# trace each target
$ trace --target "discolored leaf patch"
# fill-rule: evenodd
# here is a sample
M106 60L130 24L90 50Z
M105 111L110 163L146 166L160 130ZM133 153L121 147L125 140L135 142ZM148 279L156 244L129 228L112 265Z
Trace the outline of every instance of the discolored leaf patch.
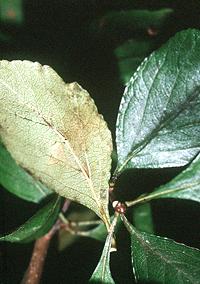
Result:
M89 94L76 83L66 84L63 81L49 66L42 66L38 63L34 63L27 61L1 61L0 66L0 134L3 142L17 163L31 172L34 177L40 180L50 188L54 190L60 195L82 204L94 211L108 226L109 222L108 208L108 182L110 175L111 158L112 144L111 135L102 116L98 114L97 109Z

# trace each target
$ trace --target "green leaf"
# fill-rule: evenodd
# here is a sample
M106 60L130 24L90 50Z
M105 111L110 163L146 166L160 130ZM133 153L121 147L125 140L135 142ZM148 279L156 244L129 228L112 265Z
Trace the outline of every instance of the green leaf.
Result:
M0 68L0 134L3 142L17 163L28 170L35 177L62 196L82 204L94 211L106 224L109 228L108 197L108 183L110 175L112 144L111 135L103 118L98 113L95 105L89 94L76 83L65 84L55 71L48 66L42 66L38 63L34 63L27 61L1 61Z
M0 5L0 20L5 24L18 24L16 25L22 24L24 20L23 9L23 1L21 0L14 0L10 1L6 0L1 0Z
M136 9L124 11L125 10L119 11L112 11L108 13L93 23L92 26L93 31L98 31L102 32L102 31L112 38L115 36L115 38L118 36L122 37L121 33L128 33L132 35L132 33L138 31L138 30L143 31L148 29L146 28L152 27L158 29L163 25L167 18L171 15L173 11L172 9L165 8L157 11L143 10L136 10Z
M189 165L187 169L183 171L176 177L165 185L161 186L149 195L149 197L152 196L151 200L152 199L157 198L175 198L191 200L195 201L200 202L200 153L193 162Z
M144 204L139 204L139 205L134 207L133 210L133 221L135 226L138 230L143 231L149 233L154 233L154 228L152 216L151 205L150 203L146 203Z
M139 65L143 60L150 52L154 50L155 46L155 42L151 40L142 40L132 39L134 40L129 40L124 43L118 47L116 48L114 52L118 62L119 72L121 80L123 84L127 84L133 74L136 70Z
M156 283L181 284L200 284L200 279L199 277L200 273L200 252L198 249L192 248L169 239L160 237L146 233L140 232L133 227L128 221L124 219L127 228L131 235L131 245L132 253L133 271L137 281L146 282Z
M110 260L111 246L113 238L113 235L117 220L117 217L115 217L112 223L109 234L107 237L102 254L99 262L89 282L89 283L108 284L113 284L115 283L112 277L110 269Z
M55 222L58 216L60 208L61 201L60 197L56 197L56 199L54 199L41 209L33 216L15 231L10 234L7 235L0 238L0 241L17 242L21 243L25 243L30 242L37 239L47 233L51 228Z
M200 55L199 51L200 39L200 31L196 30L187 30L179 33L158 50L152 53L140 66L135 74L131 79L122 98L117 121L116 140L119 160L116 175L127 168L156 168L182 166L187 164L197 155L200 150L200 64Z
M1 143L0 144L0 184L6 189L10 192L21 198L25 200L30 201L37 203L41 201L43 198L52 193L48 188L43 185L43 184L36 180L22 168L16 164L16 163Z
M106 228L104 224L103 223L90 230L83 232L86 234L83 236L87 237L103 242L105 241L108 233ZM115 232L117 232L121 226L121 219L118 218L115 228ZM111 222L114 218L114 217L113 215L111 218Z

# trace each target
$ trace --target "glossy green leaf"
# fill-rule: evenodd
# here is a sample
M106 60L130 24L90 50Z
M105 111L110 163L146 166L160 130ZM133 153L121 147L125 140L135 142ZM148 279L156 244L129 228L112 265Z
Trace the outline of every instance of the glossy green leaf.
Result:
M143 231L149 233L154 233L154 226L152 216L151 204L150 203L146 203L144 204L140 204L137 206L133 207L133 221L135 226L138 230Z
M106 240L102 254L99 262L89 282L90 283L114 284L115 283L112 277L110 269L110 260L111 246L113 238L113 235L117 220L115 217L112 223L111 228Z
M36 180L22 168L16 164L15 160L13 159L3 145L0 142L0 184L6 189L10 192L21 198L25 200L30 201L37 203L41 201L43 198L52 193L52 191L48 189L48 188L38 181Z
M61 200L60 198L56 197L56 199L54 199L41 209L33 216L15 231L7 235L0 238L0 241L17 242L21 243L25 243L30 242L36 239L37 239L47 233L51 228L55 222L58 216L60 208Z
M200 55L199 51L200 39L200 30L190 29L179 33L158 50L152 53L140 66L135 74L131 79L122 98L117 121L116 140L119 160L116 175L127 168L156 168L182 166L185 165L193 159L200 150L200 62Z
M200 252L198 249L192 248L169 239L160 237L146 233L140 232L133 227L127 220L124 220L127 228L131 235L131 243L132 255L133 271L135 275L136 281L155 283L180 284L200 284Z
M76 83L65 84L55 71L48 66L42 66L38 63L34 63L27 61L1 61L0 66L0 134L3 142L6 147L18 164L27 169L34 176L60 195L72 200L80 203L94 211L106 224L109 228L108 197L108 183L110 176L112 144L111 134L102 116L98 114L97 109L89 94Z
M200 153L193 162L189 165L187 169L183 171L176 177L165 185L161 186L148 196L151 197L152 195L151 199L156 198L175 198L186 199L195 201L200 202Z

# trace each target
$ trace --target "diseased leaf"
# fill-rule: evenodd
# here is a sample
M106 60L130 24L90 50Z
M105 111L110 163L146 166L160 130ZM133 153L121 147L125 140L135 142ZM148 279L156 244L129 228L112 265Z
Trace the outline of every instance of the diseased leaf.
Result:
M187 169L182 172L176 177L165 185L161 186L149 195L149 197L152 196L151 200L152 199L156 198L175 198L186 199L195 201L200 202L200 153L196 158L190 165Z
M139 230L142 231L150 233L154 233L154 226L152 216L151 204L150 203L146 203L144 204L140 204L137 206L133 207L133 219L135 227Z
M95 104L87 92L80 87L77 83L65 84L59 76L48 66L42 66L38 63L34 63L27 61L1 61L0 68L0 133L3 142L15 160L23 167L27 169L38 179L62 196L80 203L86 206L95 212L108 226L109 222L108 205L108 182L110 175L111 157L112 146L111 135L103 118L98 113Z
M25 200L37 203L41 201L43 198L52 193L49 189L40 182L39 181L35 179L22 168L16 164L15 160L12 158L8 152L0 142L0 184L2 184L4 188L8 190L8 191Z
M56 199L54 199L41 209L33 216L15 231L10 234L7 235L0 238L0 241L16 242L25 243L30 242L37 239L47 233L51 228L57 219L60 208L61 201L60 197L56 197Z
M131 235L131 245L132 253L133 271L137 281L154 283L183 284L200 284L200 279L199 277L200 273L200 252L198 249L192 248L169 239L160 237L146 233L137 231L124 217L125 224L127 228Z
M200 150L200 64L200 55L199 51L200 39L200 31L196 30L187 30L179 33L166 44L158 50L153 53L142 63L137 71L130 81L122 98L117 121L116 141L119 160L116 174L127 168L156 168L181 166L185 165L189 162L197 155Z
M117 220L117 217L115 217L112 223L111 228L106 240L102 254L99 262L89 282L90 283L114 284L115 283L112 277L110 269L110 259L111 247L113 236L113 235Z

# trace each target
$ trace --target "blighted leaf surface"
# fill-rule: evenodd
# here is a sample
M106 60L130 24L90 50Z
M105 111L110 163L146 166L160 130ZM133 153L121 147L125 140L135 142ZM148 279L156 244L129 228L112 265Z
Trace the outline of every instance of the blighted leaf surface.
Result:
M110 175L111 154L112 148L111 135L103 118L98 113L95 104L87 92L80 87L77 83L65 84L59 76L49 67L27 61L2 61L0 67L0 85L1 89L0 98L0 132L3 142L13 157L21 166L26 168L38 179L62 196L80 203L90 208L108 224L108 182Z
M131 234L132 259L133 265L133 270L137 281L156 283L183 284L185 283L196 284L200 283L200 252L198 249L192 248L169 239L160 237L146 233L140 232L133 227L127 222L126 225Z
M150 193L149 198L152 194L152 197L155 196L154 198L173 198L186 199L195 201L200 202L200 153L196 158L190 165L187 169L182 172L170 182L162 186L161 186L157 189L151 194Z
M37 203L41 201L43 198L52 193L49 189L40 182L39 181L35 179L22 168L16 164L15 160L14 160L2 144L0 142L0 184L4 186L8 191L25 200Z
M61 199L57 197L54 199L41 209L27 221L15 231L10 234L7 235L0 238L0 241L16 242L25 243L30 242L36 239L37 239L47 233L51 228L57 219L60 208L61 200Z
M200 71L200 55L199 51L200 37L200 32L197 30L187 30L179 33L166 44L158 50L153 53L142 63L137 71L130 81L122 98L117 121L116 140L119 159L117 173L126 168L152 168L182 166L186 164L194 158L200 150Z

